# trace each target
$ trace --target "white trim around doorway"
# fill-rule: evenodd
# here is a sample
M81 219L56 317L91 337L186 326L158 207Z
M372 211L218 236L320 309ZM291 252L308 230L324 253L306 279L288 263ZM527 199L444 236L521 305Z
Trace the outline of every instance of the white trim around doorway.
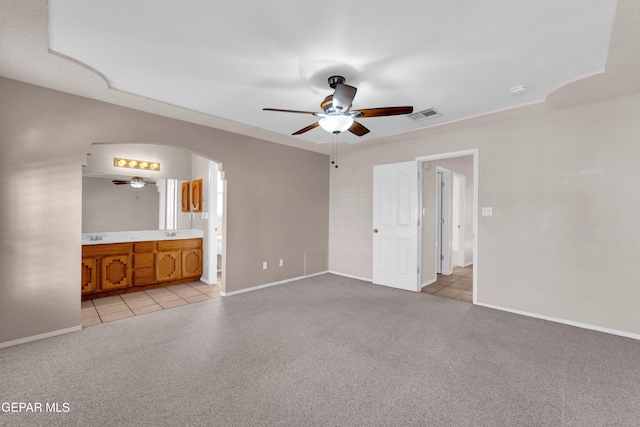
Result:
M442 153L432 155L416 157L415 160L419 162L426 162L468 156L472 156L473 160L473 198L474 202L473 225L473 278L473 304L478 304L478 288L479 286L477 277L479 268L478 263L478 239L479 235L478 218L478 196L479 182L478 178L479 152L479 148L471 149L452 152ZM418 259L421 259L422 247L422 221L418 231L420 240L418 247ZM419 196L422 194L422 186L420 180L420 185L418 186Z

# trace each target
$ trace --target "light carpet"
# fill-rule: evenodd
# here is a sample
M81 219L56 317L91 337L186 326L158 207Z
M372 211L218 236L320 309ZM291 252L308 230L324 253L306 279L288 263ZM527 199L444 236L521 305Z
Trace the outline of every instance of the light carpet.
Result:
M506 313L438 297L377 286L361 281L328 274L252 292L198 303L86 328L82 331L0 350L0 402L42 403L43 412L0 412L0 425L17 426L487 426L640 426L640 341ZM44 412L46 404L58 403L61 412Z

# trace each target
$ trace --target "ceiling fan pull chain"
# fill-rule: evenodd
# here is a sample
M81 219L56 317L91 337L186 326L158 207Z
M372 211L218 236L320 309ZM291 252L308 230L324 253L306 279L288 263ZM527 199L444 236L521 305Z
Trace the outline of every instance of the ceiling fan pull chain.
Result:
M331 162L335 164L335 168L338 168L338 154L337 139L338 133L334 133L333 142L333 146L334 156L333 154L334 160L335 161Z
M333 159L336 166L335 166L337 169L338 165L338 135L339 134L335 133L333 135L333 150L334 152Z
M335 144L336 136L334 133L332 137L331 154L331 164L334 165L335 163Z

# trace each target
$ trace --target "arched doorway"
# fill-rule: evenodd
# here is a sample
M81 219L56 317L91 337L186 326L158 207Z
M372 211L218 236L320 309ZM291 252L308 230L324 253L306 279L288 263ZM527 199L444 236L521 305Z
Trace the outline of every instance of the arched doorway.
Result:
M185 248L175 257L171 251L161 253L181 271L189 271L188 264L195 258L200 257L201 269L196 282L189 282L187 287L176 286L171 288L183 292L181 299L190 303L211 294L208 284L224 291L224 273L225 259L223 252L222 238L225 230L225 221L223 199L224 184L221 163L193 152L172 146L148 144L105 144L94 144L83 171L83 236L103 233L110 236L128 231L136 235L142 234L142 230L156 231L179 238L188 237L194 232L202 238L202 251L189 254ZM159 281L157 266L153 269L136 269L136 262L160 263L159 252L154 252L152 261L139 254L132 253L130 274L132 288L126 291L135 291L136 272L144 270L156 275L155 280ZM128 159L157 163L156 170L122 167L117 166L115 159ZM132 188L128 185L114 186L112 181L130 182L133 176L139 176L150 184L140 188ZM172 304L162 300L161 290L152 290L139 289L147 294L159 296L157 303L165 309ZM135 297L134 292L126 292L122 298L126 304ZM133 314L143 314L152 307L137 310L130 306ZM86 306L83 302L83 325ZM113 318L106 309L107 319ZM147 215L147 219L132 217ZM183 192L185 184L190 191ZM139 240L140 236L131 236ZM213 293L217 297L221 292ZM99 276L98 281L105 279Z

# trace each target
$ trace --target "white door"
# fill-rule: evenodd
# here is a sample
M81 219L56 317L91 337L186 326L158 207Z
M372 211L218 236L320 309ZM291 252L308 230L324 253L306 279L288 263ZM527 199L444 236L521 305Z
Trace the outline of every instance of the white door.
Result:
M418 162L412 161L402 163L374 166L373 199L373 283L413 291L419 291L418 248Z

